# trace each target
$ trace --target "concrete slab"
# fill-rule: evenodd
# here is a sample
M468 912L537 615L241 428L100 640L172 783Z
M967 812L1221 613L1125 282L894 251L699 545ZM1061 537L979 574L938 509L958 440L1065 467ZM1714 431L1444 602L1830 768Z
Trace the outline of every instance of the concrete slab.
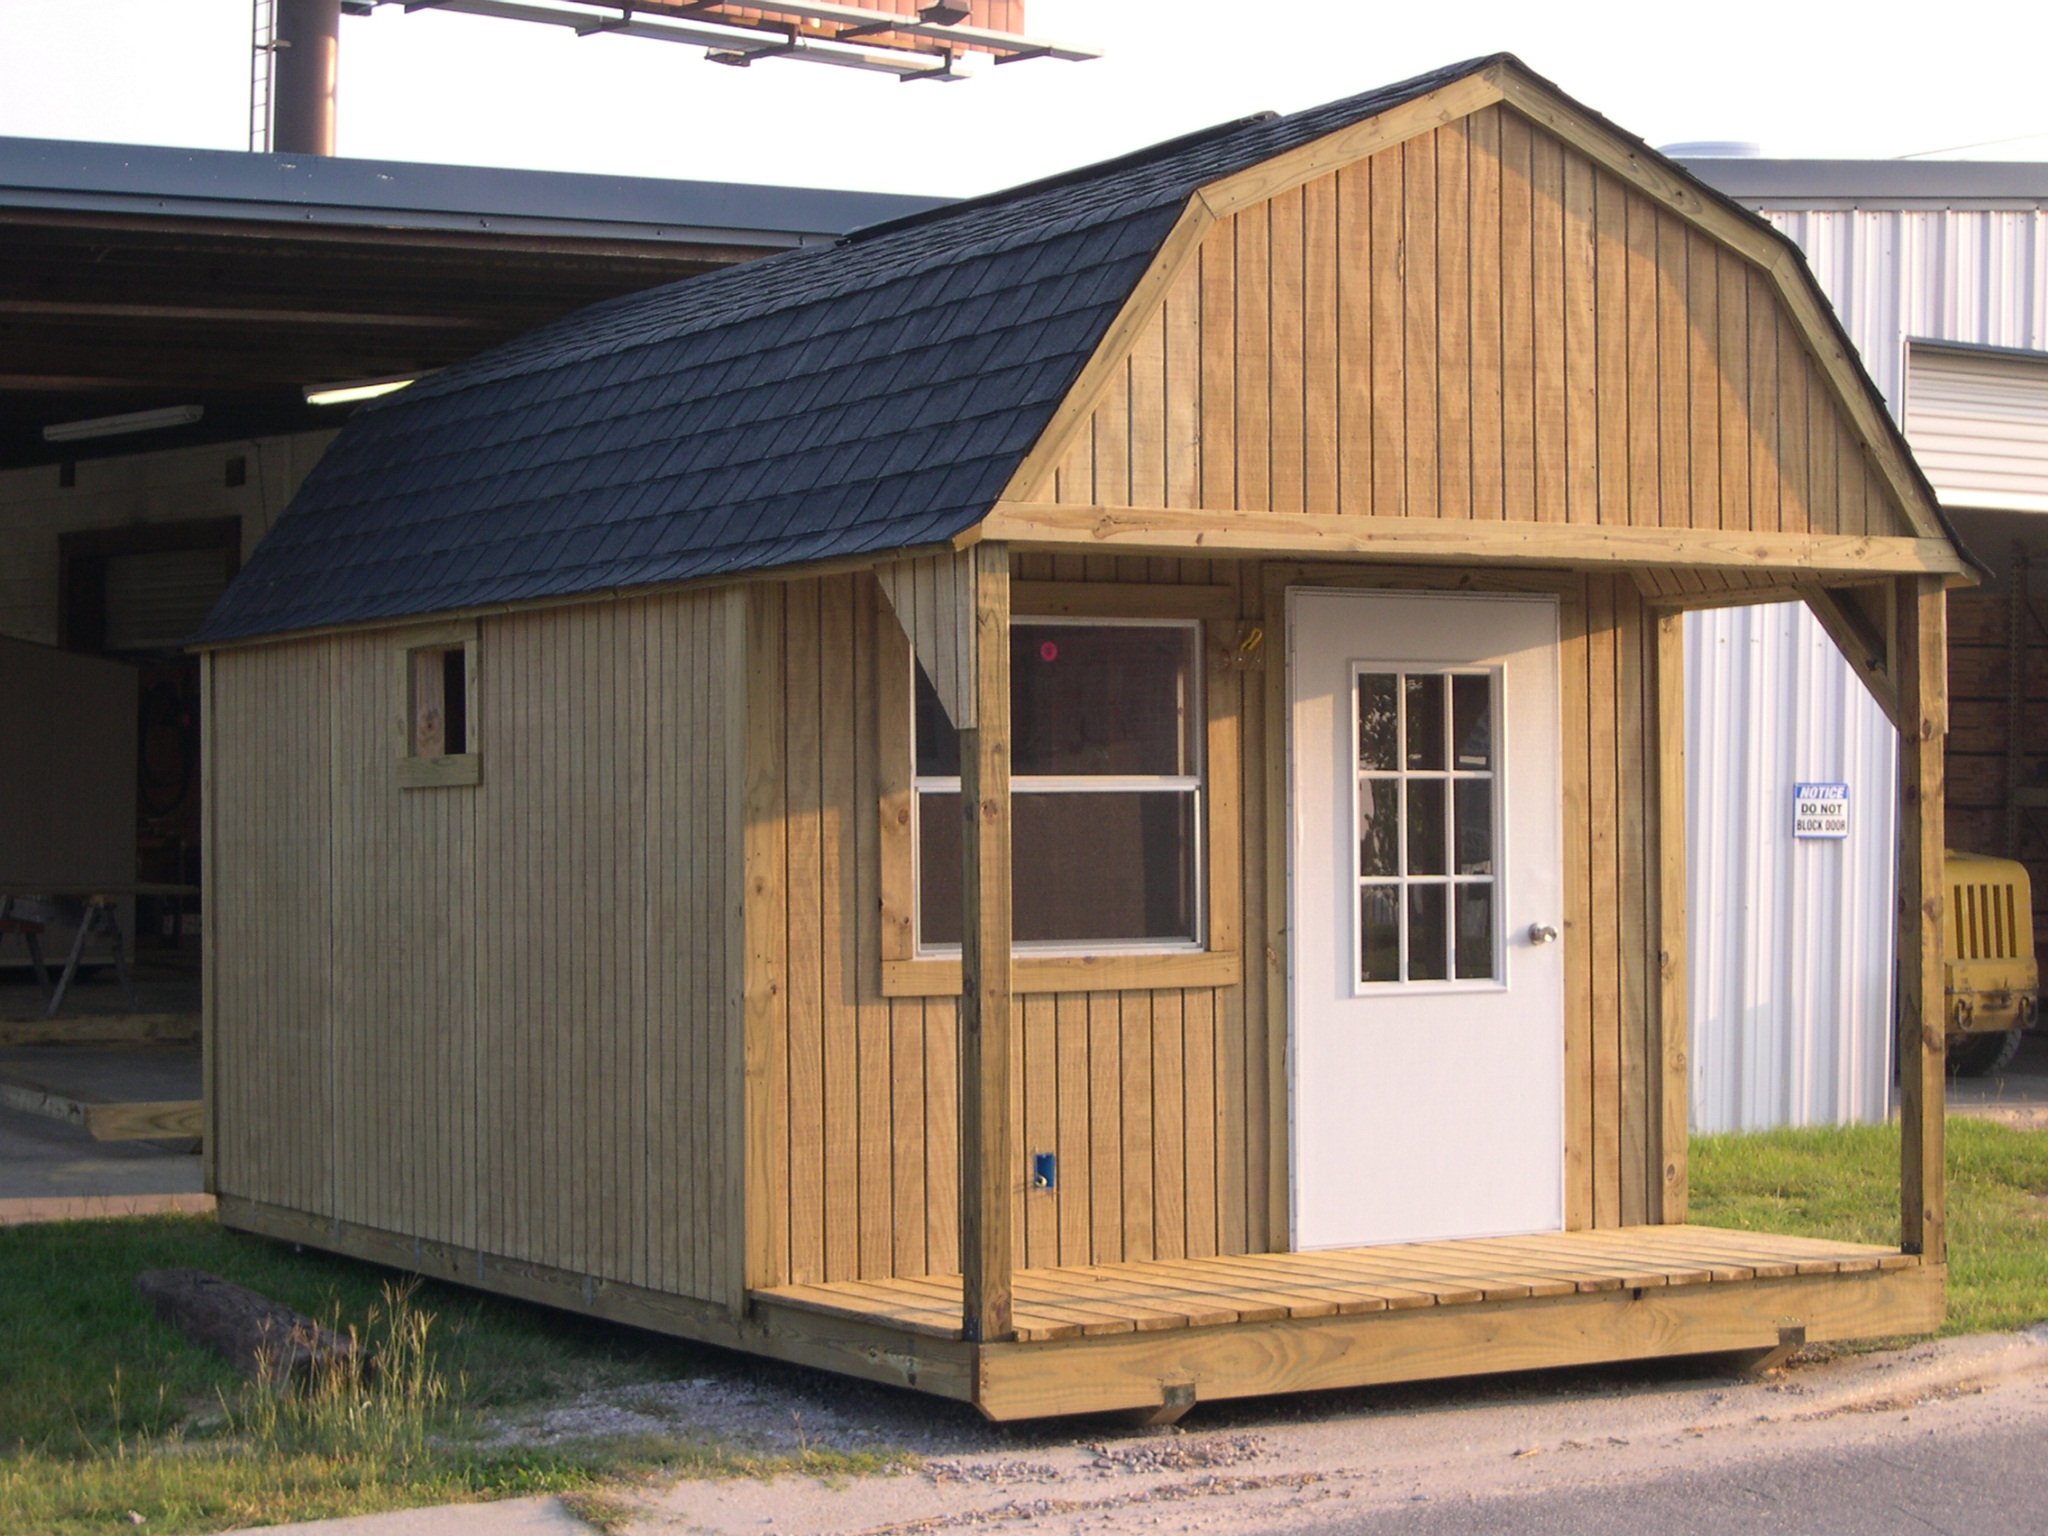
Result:
M202 1057L198 1044L46 1044L0 1047L0 1079L26 1084L91 1102L151 1102L200 1099L202 1092Z
M0 1227L42 1223L123 1218L171 1214L210 1215L216 1211L216 1197L203 1193L171 1193L167 1194L94 1195L0 1199Z
M197 1194L202 1190L201 1159L186 1143L96 1142L83 1128L54 1119L0 1108L0 1200L179 1194Z

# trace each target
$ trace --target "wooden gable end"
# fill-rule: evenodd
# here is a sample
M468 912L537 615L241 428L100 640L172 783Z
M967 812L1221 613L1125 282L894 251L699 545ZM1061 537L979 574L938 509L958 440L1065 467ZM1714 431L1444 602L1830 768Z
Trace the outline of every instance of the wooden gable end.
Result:
M1011 486L1008 502L1814 534L1915 536L1917 532L1841 394L1771 272L1673 207L1503 102L1482 108L1213 220L1049 473Z

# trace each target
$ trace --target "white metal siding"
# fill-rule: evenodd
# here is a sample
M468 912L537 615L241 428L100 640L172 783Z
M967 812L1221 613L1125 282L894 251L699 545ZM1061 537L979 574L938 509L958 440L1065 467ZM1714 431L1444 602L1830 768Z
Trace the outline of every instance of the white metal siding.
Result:
M1969 354L1909 345L1905 425L1916 456L1943 506L2048 513L2048 356L2039 361L1996 354Z
M1804 604L1699 611L1686 617L1692 1128L1701 1132L1882 1120L1889 1110L1896 755L1890 725ZM1851 835L1844 841L1795 841L1792 835L1792 786L1809 780L1850 785Z
M1703 1131L1837 1120L1880 1120L1888 1111L1896 751L1892 729L1804 609L1732 609L1688 616L1691 1041L1694 1127ZM1859 208L1765 212L1802 249L1894 416L1905 419L1909 337L2048 352L2048 211L2027 208L1946 210ZM1848 846L1795 845L1779 819L1792 782L1803 776L1846 779L1855 786L1857 832Z
M1859 210L1771 211L1764 215L1800 245L1894 416L1902 417L1905 398L1907 340L1912 337L2048 352L2048 210Z

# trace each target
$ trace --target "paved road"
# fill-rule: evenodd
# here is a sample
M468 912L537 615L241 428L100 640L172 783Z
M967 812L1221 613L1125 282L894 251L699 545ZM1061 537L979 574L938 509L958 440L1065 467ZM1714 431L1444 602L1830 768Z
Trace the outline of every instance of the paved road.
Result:
M1554 1491L1445 1501L1413 1498L1408 1505L1336 1520L1276 1525L1294 1536L1639 1536L1770 1536L1774 1533L1826 1532L1830 1536L2032 1536L2048 1529L2048 1463L2039 1422L1958 1432L1929 1426L1909 1443L1889 1441L1640 1480L1628 1479Z

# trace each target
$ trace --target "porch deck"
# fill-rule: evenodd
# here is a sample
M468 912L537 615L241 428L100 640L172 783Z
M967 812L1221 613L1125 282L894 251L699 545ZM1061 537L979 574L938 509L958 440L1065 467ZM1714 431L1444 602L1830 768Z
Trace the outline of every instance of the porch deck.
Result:
M1639 1227L1367 1248L1020 1270L1014 1276L1015 1341L978 1346L964 1341L958 1275L788 1286L752 1293L758 1310L799 1327L805 1315L859 1324L876 1361L925 1388L968 1397L997 1419L1443 1377L1925 1331L1939 1325L1944 1270L1894 1248L1685 1225Z

